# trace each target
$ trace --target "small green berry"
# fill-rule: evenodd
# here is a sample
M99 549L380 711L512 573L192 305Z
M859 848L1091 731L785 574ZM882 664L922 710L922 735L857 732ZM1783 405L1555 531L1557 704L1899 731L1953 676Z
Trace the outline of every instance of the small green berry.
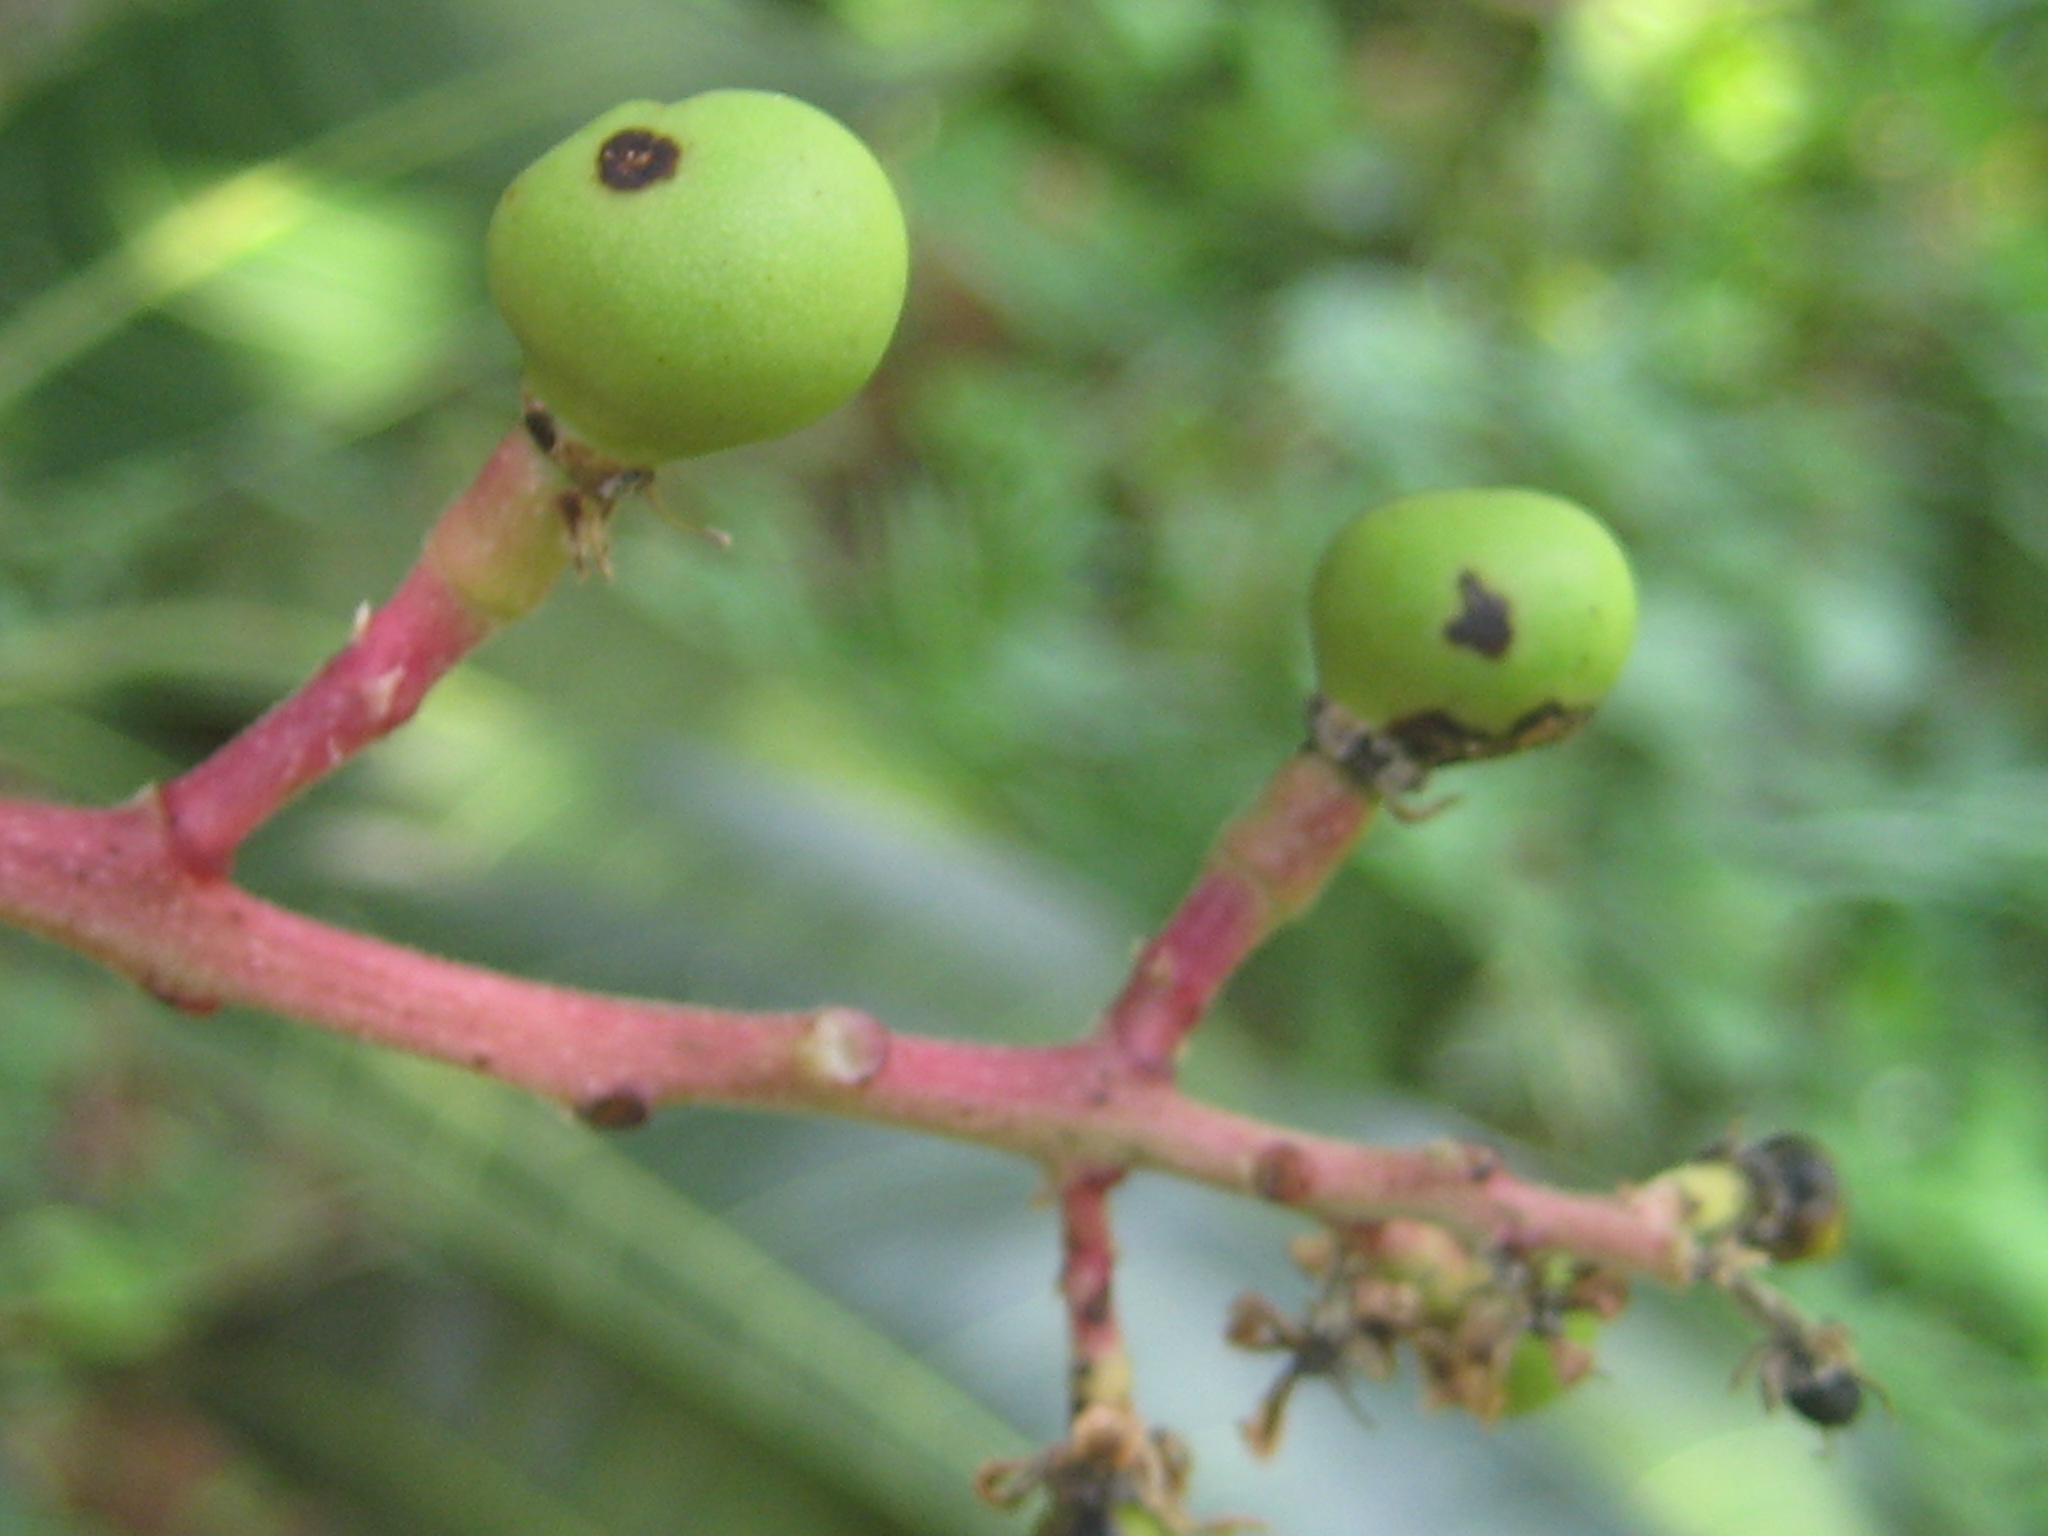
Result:
M1311 598L1311 629L1320 692L1370 738L1375 750L1418 772L1456 761L1500 755L1561 737L1580 726L1619 676L1633 636L1636 604L1629 564L1610 532L1585 510L1561 498L1517 488L1430 492L1390 502L1359 517L1337 535L1316 572Z
M1575 1309L1565 1312L1560 1328L1550 1333L1525 1333L1515 1341L1505 1377L1501 1413L1512 1416L1535 1411L1549 1405L1587 1377L1594 1367L1593 1347L1599 1332L1599 1319L1589 1311Z
M865 145L835 119L806 103L771 92L720 89L668 105L636 100L612 109L541 156L503 193L486 237L487 278L493 299L524 350L527 384L565 438L623 466L645 467L791 431L839 406L869 378L896 326L906 285L907 243L903 215L887 176Z

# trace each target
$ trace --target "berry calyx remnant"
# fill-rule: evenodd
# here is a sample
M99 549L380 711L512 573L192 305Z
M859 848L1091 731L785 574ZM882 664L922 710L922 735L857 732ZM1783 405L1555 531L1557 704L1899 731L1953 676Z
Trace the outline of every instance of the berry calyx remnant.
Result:
M1413 788L1435 766L1501 755L1562 738L1579 727L1619 677L1633 637L1637 606L1627 557L1606 527L1583 508L1556 496L1523 489L1467 489L1423 493L1387 503L1358 517L1336 536L1318 567L1310 595L1311 631L1321 703L1316 737L1378 787L1393 792Z
M1869 1394L1889 1402L1881 1386L1863 1372L1846 1329L1835 1323L1810 1323L1787 1312L1773 1323L1772 1334L1744 1364L1743 1373L1755 1370L1766 1409L1775 1409L1782 1404L1821 1429L1831 1431L1848 1427L1860 1414Z
M621 469L643 468L792 431L844 403L871 375L897 324L907 279L907 236L890 180L867 147L833 117L795 98L767 91L715 90L671 104L635 100L613 108L542 155L510 184L494 213L485 243L490 294L523 349L526 384L565 440Z
M1743 1240L1781 1263L1828 1257L1839 1248L1847 1222L1846 1204L1836 1167L1824 1149L1809 1137L1784 1132L1734 1149L1732 1160L1745 1176L1751 1190L1750 1209L1741 1231Z

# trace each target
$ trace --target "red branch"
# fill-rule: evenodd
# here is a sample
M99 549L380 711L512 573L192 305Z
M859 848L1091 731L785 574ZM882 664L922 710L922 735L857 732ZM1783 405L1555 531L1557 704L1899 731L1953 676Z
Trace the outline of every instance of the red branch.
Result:
M1084 1169L1069 1175L1060 1193L1063 1244L1060 1290L1068 1312L1071 1356L1070 1418L1078 1419L1087 1408L1098 1406L1127 1410L1130 1406L1131 1370L1114 1301L1114 1275L1117 1256L1108 1196L1125 1175L1118 1168Z
M161 786L159 797L176 853L196 875L223 876L242 840L297 791L324 776L353 753L409 719L431 686L489 633L489 625L471 613L436 570L418 565L392 600L366 622L354 644L327 664L314 683L263 717L189 772Z
M1044 1163L1062 1192L1069 1236L1064 1284L1075 1307L1077 1359L1115 1347L1106 1194L1130 1168L1152 1168L1269 1200L1336 1224L1406 1215L1450 1224L1489 1244L1558 1249L1682 1282L1692 1274L1693 1246L1669 1195L1580 1196L1524 1182L1471 1148L1382 1149L1299 1133L1192 1100L1173 1085L1173 1055L1237 966L1265 936L1312 901L1368 823L1373 801L1328 760L1307 750L1285 762L1256 803L1224 829L1188 899L1141 956L1126 987L1088 1038L1045 1048L989 1045L897 1034L861 1011L739 1012L597 995L463 965L319 923L264 902L224 878L238 844L284 801L408 718L431 684L496 627L536 605L571 557L569 532L605 512L557 471L522 430L513 431L433 529L418 568L344 649L301 690L193 770L127 805L102 810L0 800L0 918L89 955L188 1010L240 1003L497 1077L569 1106L602 1127L634 1124L656 1105L709 1102L854 1116L1003 1149Z
M1194 887L1162 932L1142 951L1127 984L1101 1023L1100 1035L1124 1055L1134 1070L1170 1076L1176 1050L1205 1014L1228 977L1272 931L1310 905L1368 825L1374 802L1328 760L1306 751L1286 764L1254 807L1231 823L1212 851Z
M739 1012L613 997L538 983L439 958L317 922L260 900L230 882L194 876L178 857L153 797L107 810L0 800L0 918L79 950L187 1009L243 1004L489 1074L617 1125L658 1104L705 1102L843 1114L975 1142L1031 1157L1056 1169L1148 1167L1286 1204L1331 1222L1404 1214L1448 1222L1494 1242L1564 1249L1682 1282L1692 1263L1677 1211L1624 1198L1575 1195L1524 1182L1466 1148L1383 1149L1308 1135L1205 1105L1130 1063L1099 1039L1045 1047L992 1045L899 1034L859 1011L833 1007L790 1013Z
M241 842L291 797L410 718L429 689L496 628L536 603L568 559L568 544L556 513L569 484L520 428L503 439L472 486L442 517L423 557L388 603L361 623L351 643L305 686L192 769L158 791L178 859L196 875L225 875Z

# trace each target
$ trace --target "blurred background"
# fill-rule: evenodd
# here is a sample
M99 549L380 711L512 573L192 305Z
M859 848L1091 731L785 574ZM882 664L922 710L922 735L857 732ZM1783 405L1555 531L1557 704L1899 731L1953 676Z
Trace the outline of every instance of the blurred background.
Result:
M11 794L109 802L196 760L336 648L511 419L517 359L482 295L478 240L497 190L534 153L614 100L741 83L803 93L855 123L899 178L918 251L911 309L883 374L858 403L798 437L667 471L670 516L730 531L730 552L629 507L611 579L575 582L440 688L416 723L264 828L241 866L254 889L335 920L550 980L735 1005L862 1004L909 1030L1046 1042L1085 1027L1228 815L1296 743L1307 678L1301 596L1322 540L1385 495L1458 482L1523 482L1578 497L1613 520L1639 561L1641 649L1596 727L1561 749L1456 775L1454 812L1376 831L1319 909L1256 958L1197 1042L1191 1084L1228 1104L1354 1137L1491 1137L1527 1171L1589 1187L1647 1175L1740 1127L1823 1137L1855 1200L1847 1253L1787 1282L1809 1309L1850 1321L1892 1404L1832 1444L1729 1382L1751 1341L1717 1298L1646 1295L1608 1335L1603 1374L1554 1411L1490 1431L1419 1408L1413 1379L1362 1392L1371 1425L1306 1392L1278 1463L1254 1464L1234 1432L1275 1368L1220 1343L1228 1299L1249 1285L1296 1302L1279 1215L1148 1178L1119 1198L1143 1404L1197 1447L1197 1510L1263 1514L1279 1532L1640 1536L2033 1536L2048 1513L2048 7L2032 0L610 0L0 0L0 784ZM0 1528L26 1533L961 1533L1027 1529L972 1503L969 1470L1058 1431L1063 1367L1053 1222L1023 1166L873 1130L698 1111L604 1138L488 1085L250 1016L178 1017L64 952L0 933Z

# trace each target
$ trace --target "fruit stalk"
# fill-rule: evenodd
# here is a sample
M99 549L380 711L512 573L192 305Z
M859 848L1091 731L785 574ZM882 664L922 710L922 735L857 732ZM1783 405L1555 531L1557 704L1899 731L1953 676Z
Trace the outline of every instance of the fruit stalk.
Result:
M1695 1248L1677 1201L1573 1194L1523 1182L1488 1158L1459 1148L1382 1149L1304 1133L1209 1106L1130 1066L1094 1040L1047 1046L1002 1046L899 1033L855 1009L743 1012L616 997L528 981L338 929L266 903L227 880L195 877L177 857L153 802L90 810L0 799L0 919L70 946L186 1009L244 1005L490 1075L615 1125L661 1104L706 1103L835 1114L976 1143L1055 1167L1148 1168L1286 1205L1313 1219L1350 1223L1398 1213L1446 1222L1489 1242L1568 1250L1682 1283L1692 1277Z
M1280 767L1255 803L1233 820L1218 837L1190 892L1162 930L1141 953L1124 988L1104 1016L1097 1034L1139 1073L1170 1076L1175 1055L1234 971L1274 930L1310 907L1369 824L1377 799L1321 754L1302 750Z
M569 560L559 498L570 493L568 483L521 427L503 438L471 486L449 506L428 537L425 554L385 606L359 619L351 641L310 681L196 766L156 789L155 797L179 865L196 877L217 879L227 874L240 843L288 800L409 719L431 687L484 639L537 604Z
M1063 1245L1060 1290L1068 1312L1070 1348L1070 1419L1098 1406L1126 1413L1131 1407L1132 1369L1113 1297L1116 1248L1109 1206L1110 1194L1125 1174L1121 1168L1084 1168L1067 1175L1060 1190Z

